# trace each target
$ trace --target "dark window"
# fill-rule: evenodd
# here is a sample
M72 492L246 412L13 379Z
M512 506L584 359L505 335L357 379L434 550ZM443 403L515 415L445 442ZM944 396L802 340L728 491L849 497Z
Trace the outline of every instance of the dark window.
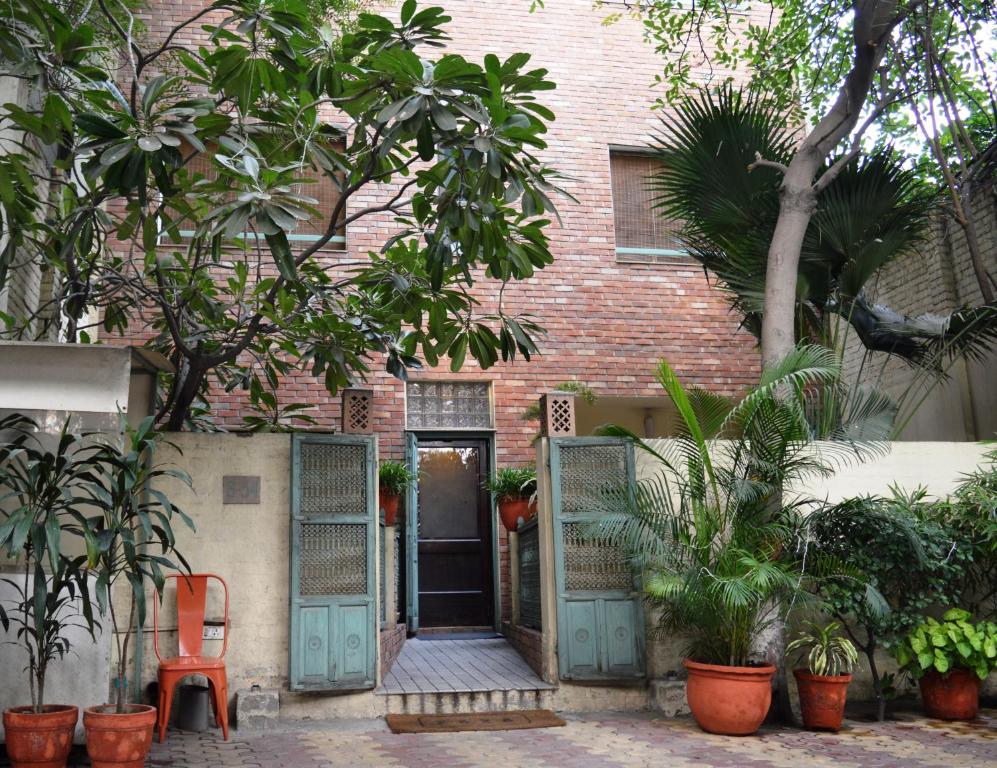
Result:
M652 179L661 167L661 162L651 155L617 151L611 151L610 157L617 260L649 262L683 256L687 253L678 237L682 222L665 217L661 210L653 207L657 194L652 185Z
M318 215L300 223L296 229L288 234L290 242L312 242L319 239L324 234L333 211L340 197L340 193L334 182L325 174L310 169L297 174L299 177L314 179L311 183L303 183L295 185L294 192L317 200L313 207L318 211ZM185 166L190 173L202 174L207 178L212 178L216 175L215 164L206 152L192 158ZM331 249L346 249L345 230L340 230L335 238L324 247ZM345 210L339 213L339 220L345 219Z

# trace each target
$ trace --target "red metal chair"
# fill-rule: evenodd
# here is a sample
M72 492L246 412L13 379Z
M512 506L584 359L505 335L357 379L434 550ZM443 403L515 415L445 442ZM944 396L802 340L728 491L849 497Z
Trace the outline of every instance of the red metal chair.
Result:
M177 683L185 677L196 674L204 675L208 679L214 706L216 726L222 727L224 741L228 739L228 704L226 672L223 658L227 649L229 621L229 596L226 581L215 574L180 574L167 577L177 579L177 613L179 644L179 656L164 658L160 654L158 638L158 600L154 600L154 649L159 662L159 697L158 718L159 742L163 743L171 711L174 691ZM222 584L225 600L223 648L220 656L202 656L202 649L207 587L209 579L214 579Z

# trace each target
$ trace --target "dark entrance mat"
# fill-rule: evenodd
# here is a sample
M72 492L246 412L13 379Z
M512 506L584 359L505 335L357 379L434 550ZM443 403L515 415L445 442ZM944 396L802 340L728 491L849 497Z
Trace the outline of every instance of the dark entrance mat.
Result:
M519 711L464 714L421 715L393 714L384 717L392 733L437 733L471 731L491 731L532 729L563 726L567 723L550 710L523 710Z

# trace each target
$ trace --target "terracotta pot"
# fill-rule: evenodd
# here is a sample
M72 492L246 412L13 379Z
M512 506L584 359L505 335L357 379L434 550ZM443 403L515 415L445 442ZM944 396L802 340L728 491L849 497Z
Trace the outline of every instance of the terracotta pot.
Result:
M766 717L771 703L771 680L776 670L774 666L742 667L706 664L685 660L684 664L688 672L686 694L691 713L699 726L706 732L724 735L749 735L756 732Z
M41 713L33 713L30 706L10 708L3 712L7 754L14 768L64 768L73 743L73 736L79 713L78 707L65 705L45 705Z
M853 675L827 676L814 675L803 669L793 670L798 686L798 691L804 727L813 730L824 730L837 732L841 727L847 695L847 689Z
M919 685L925 711L931 717L947 720L970 720L975 718L978 712L981 681L974 671L964 668L955 668L943 676L932 668L920 678Z
M385 526L392 526L396 524L400 501L400 495L382 490L379 495L381 508L384 512Z
M507 531L513 532L517 530L519 517L526 521L530 518L529 501L524 498L504 498L499 500L498 507L500 516L504 526Z
M91 707L84 710L83 720L86 733L87 750L93 768L143 768L152 743L153 730L157 717L156 707L133 704L126 706L126 713L116 713L113 705Z

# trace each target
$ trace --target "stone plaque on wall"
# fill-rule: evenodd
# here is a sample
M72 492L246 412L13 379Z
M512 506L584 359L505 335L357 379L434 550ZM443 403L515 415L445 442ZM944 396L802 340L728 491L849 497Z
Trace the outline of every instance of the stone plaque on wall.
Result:
M260 488L261 482L259 476L227 475L223 477L223 504L260 504Z

